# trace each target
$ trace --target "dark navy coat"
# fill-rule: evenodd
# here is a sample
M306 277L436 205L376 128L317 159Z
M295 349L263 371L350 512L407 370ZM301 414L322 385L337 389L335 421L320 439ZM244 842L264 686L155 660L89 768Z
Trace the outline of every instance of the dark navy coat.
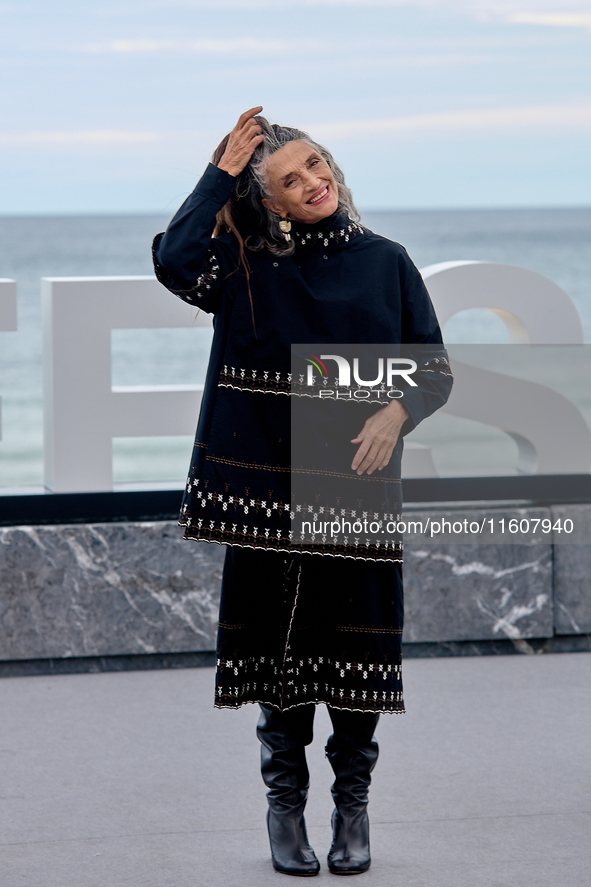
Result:
M298 429L304 422L310 434L319 433L319 410L328 425L335 409L342 418L341 437L354 438L370 413L381 407L374 401L346 405L294 403L299 390L290 347L301 342L313 349L341 344L370 345L417 345L418 387L404 387L403 402L411 417L402 429L404 435L446 401L452 382L437 320L422 278L403 247L336 213L316 225L292 225L296 248L293 256L276 257L266 250L247 252L256 334L244 271L239 265L237 240L231 233L211 240L216 214L231 194L235 178L210 164L199 184L175 216L166 233L154 241L156 276L167 288L191 304L215 315L213 345L181 518L187 537L285 551L294 548L350 557L399 559L399 540L390 537L380 545L341 534L337 540L302 539L294 522L310 502L293 500L309 494L315 484L306 480L306 473L330 473L331 466L295 465L291 454L290 411L298 407ZM388 468L377 477L359 477L349 470L356 446L344 451L341 465L334 465L334 489L325 489L329 499L341 495L357 501L368 497L369 508L384 521L400 514L400 480L401 438Z
M306 354L334 353L338 346L354 355L378 344L417 360L416 387L400 384L403 401L410 417L401 430L406 434L447 400L452 380L437 320L422 278L403 248L338 213L313 226L292 223L295 254L278 258L267 250L247 251L255 331L246 276L239 262L238 242L232 233L211 239L217 213L230 196L236 180L210 163L200 182L153 247L158 280L186 302L214 315L214 335L192 460L180 516L186 537L227 544L217 648L216 706L237 708L244 702L262 702L282 709L317 702L360 711L404 711L400 663L403 620L401 541L396 533L302 531L303 518L320 519L375 517L380 528L400 514L402 436L386 470L358 477L349 467L357 447L350 444L368 416L384 406L376 388L367 402L346 397L333 401L308 396ZM314 391L337 380L316 375Z

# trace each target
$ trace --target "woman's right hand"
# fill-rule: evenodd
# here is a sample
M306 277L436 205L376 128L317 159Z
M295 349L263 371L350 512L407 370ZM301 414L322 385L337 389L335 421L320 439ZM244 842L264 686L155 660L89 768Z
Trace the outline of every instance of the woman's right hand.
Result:
M245 168L255 149L264 139L260 126L254 118L262 110L262 106L257 106L245 112L240 116L236 125L229 135L229 139L223 155L222 155L217 167L236 177Z

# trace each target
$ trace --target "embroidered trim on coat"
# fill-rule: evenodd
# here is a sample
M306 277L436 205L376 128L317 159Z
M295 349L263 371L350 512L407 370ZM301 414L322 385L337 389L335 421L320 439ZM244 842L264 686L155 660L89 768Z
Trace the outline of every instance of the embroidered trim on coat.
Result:
M221 506L223 511L242 509L242 515L246 516L251 512L262 516L271 517L275 511L280 516L289 511L290 520L294 520L297 514L306 515L313 523L323 519L329 520L338 518L353 521L367 519L371 521L386 522L401 520L401 515L393 512L377 512L373 509L343 507L339 505L319 505L315 503L297 502L287 503L279 499L273 501L271 489L269 500L249 495L250 487L245 487L243 494L226 492L225 496L217 491L208 489L199 489L199 479L192 480L189 476L187 480L187 492L194 495L202 508L206 508L209 502L214 506ZM183 503L180 518L184 525L191 525L197 515L193 514L194 509L187 503ZM398 485L401 481L397 478L383 479L371 477L377 482L387 480ZM364 480L360 476L354 475L355 479ZM346 475L329 473L337 477Z
M261 701L284 710L299 705L324 702L330 706L352 708L363 711L377 711L404 712L404 706L400 663L367 663L343 660L334 661L325 656L299 658L287 656L282 666L272 658L254 656L243 659L218 658L216 674L216 707L238 708L244 703ZM355 688L353 682L360 682Z
M402 390L394 387L387 388L385 383L373 386L364 385L350 386L339 385L339 377L322 377L312 373L312 386L308 385L304 373L299 373L295 379L292 372L253 367L246 368L224 364L218 378L218 387L227 388L247 392L313 398L319 398L321 389L338 392L327 398L352 403L387 405L391 400L404 398ZM446 376L452 376L450 365L446 357L427 359L416 371L420 373L436 373Z
M304 234L304 232L296 229L294 232L294 239L297 247L311 248L326 247L343 243L347 243L352 239L362 234L369 233L369 229L365 229L361 224L349 219L349 223L339 228L330 229L323 231L308 232Z
M403 629L370 628L368 627L344 626L335 626L335 631L343 631L361 633L390 634L398 634L402 635Z
M294 543L286 537L268 536L260 534L248 533L248 527L234 531L210 526L198 526L198 522L189 525L181 520L178 525L184 527L184 540L203 541L236 547L271 550L283 553L320 554L324 556L366 560L378 562L384 561L403 562L403 544L399 542L386 542L374 545L367 545L360 542L334 544L319 541L302 544ZM216 523L210 520L209 524Z
M261 704L275 708L281 711L287 711L295 708L313 704L319 704L325 701L319 698L295 703L281 707L264 699L253 699L243 700L239 702L214 702L214 708L236 710L247 704ZM386 714L405 714L407 710L403 707L392 708L369 704L362 708L347 704L341 704L336 701L332 701L328 704L333 708L342 710Z
M219 376L218 387L227 387L247 391L263 393L282 394L289 395L291 386L291 373L267 369L235 367L224 363Z
M207 488L199 489L200 479L191 480L189 476L186 489L193 501L183 503L178 523L185 528L185 539L200 539L226 544L288 552L317 553L334 556L379 560L402 560L402 542L400 536L365 536L361 521L378 522L380 530L389 523L397 524L401 517L398 513L370 508L364 509L338 505L319 505L313 502L285 502L281 499L273 500L273 491L269 490L269 499L250 494L251 487L245 487L242 494L226 490L223 494ZM327 534L327 525L335 520L352 525L334 535ZM300 517L300 528L292 529L289 521L293 521ZM400 479L388 479L394 483L400 483ZM358 522L361 529L354 529ZM375 478L383 483L385 479Z
M290 643L293 622L296 611L299 594L301 571L301 559L294 557L287 567L285 572L284 589L290 577L290 573L297 562L297 573L295 585L294 597L286 636L282 668L282 674L285 674L287 663L293 661L291 656L288 655L291 648ZM288 673L292 673L293 669L287 669Z
M155 275L159 282L171 292L186 302L198 304L200 298L217 288L219 284L219 262L214 252L209 248L202 273L189 287L183 286L181 282L173 277L163 266L158 263L156 256L156 238L152 246L152 251Z

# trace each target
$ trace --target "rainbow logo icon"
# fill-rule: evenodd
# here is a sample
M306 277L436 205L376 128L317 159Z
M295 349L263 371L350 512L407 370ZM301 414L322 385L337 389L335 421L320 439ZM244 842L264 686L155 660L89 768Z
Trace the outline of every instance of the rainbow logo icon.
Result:
M328 372L325 365L320 359L320 358L312 354L311 354L304 358L308 363L315 367L323 377L328 378Z

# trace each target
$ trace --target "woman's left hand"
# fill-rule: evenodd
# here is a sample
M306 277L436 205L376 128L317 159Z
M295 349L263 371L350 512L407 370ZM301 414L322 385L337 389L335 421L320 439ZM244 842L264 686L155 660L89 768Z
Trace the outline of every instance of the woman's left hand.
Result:
M391 401L388 406L381 409L365 422L363 429L358 436L350 442L354 444L361 444L350 467L360 475L366 472L370 476L376 469L380 470L387 466L389 462L404 422L409 418L409 414L405 407L398 401Z

